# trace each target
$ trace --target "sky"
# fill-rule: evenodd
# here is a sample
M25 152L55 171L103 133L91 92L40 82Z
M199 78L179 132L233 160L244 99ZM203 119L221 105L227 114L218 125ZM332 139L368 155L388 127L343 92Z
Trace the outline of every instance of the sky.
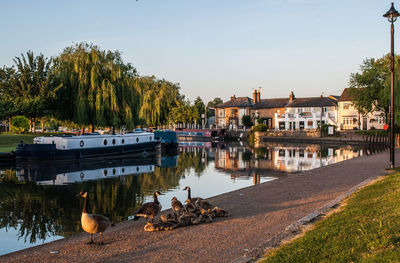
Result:
M31 50L36 54L41 53L48 57L57 56L66 47L82 42L93 43L102 49L122 52L124 62L132 64L141 75L153 75L180 85L182 94L192 101L199 95L205 103L219 96L225 102L231 95L252 97L253 89L261 87L261 98L288 97L291 90L298 97L338 95L348 86L350 74L358 71L363 60L370 57L379 58L390 51L390 23L381 16L389 10L391 1L381 0L188 0L73 0L65 1L43 0L29 1L20 0L10 1L2 0L0 4L0 66L12 66L14 57ZM399 20L395 26L395 51L400 47ZM400 11L400 1L394 6Z

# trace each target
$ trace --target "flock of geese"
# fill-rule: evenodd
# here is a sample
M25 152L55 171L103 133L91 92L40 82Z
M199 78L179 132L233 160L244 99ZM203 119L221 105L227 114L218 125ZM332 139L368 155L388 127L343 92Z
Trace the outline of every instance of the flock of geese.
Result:
M154 222L154 218L160 213L162 206L158 200L158 196L162 195L159 191L155 191L153 197L154 198L153 202L144 203L134 214L134 220L138 220L141 216L146 219L145 231L152 231L171 230L178 227L182 227L204 223L210 223L216 217L222 217L229 216L229 212L216 206L214 207L207 201L199 197L191 198L191 190L188 186L183 189L189 192L184 205L174 196L171 200L172 213L165 214L161 215L159 219ZM93 234L100 233L101 240L100 244L103 244L103 232L110 226L114 226L110 219L102 215L96 214L91 214L87 213L88 201L88 192L83 191L78 195L84 199L84 203L81 218L82 229L90 234L90 239L89 244L93 244Z

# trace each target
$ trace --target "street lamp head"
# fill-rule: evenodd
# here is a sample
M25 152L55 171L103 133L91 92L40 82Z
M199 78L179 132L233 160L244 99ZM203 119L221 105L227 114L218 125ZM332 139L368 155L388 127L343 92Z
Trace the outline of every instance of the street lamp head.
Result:
M400 16L400 13L394 8L394 4L392 1L391 6L391 8L382 16L385 17L389 20L388 21L392 23L396 21L398 16Z

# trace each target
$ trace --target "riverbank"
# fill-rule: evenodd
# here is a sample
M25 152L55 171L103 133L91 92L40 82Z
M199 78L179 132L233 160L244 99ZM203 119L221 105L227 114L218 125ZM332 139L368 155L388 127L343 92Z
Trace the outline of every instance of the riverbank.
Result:
M285 262L354 262L362 260L366 262L397 262L400 257L400 249L399 245L400 239L400 222L398 219L400 216L400 209L398 203L400 196L400 172L395 173L383 178L361 190L348 199L343 207L338 208L339 211L331 215L325 219L316 223L312 230L308 231L304 235L275 251L272 251L265 260L261 260L260 263Z
M107 262L221 262L245 262L263 255L266 248L277 245L284 238L293 233L286 230L287 226L306 216L347 192L348 190L366 180L381 175L388 165L388 152L384 152L371 156L365 156L319 168L310 171L288 175L269 182L224 194L208 199L211 203L226 209L231 213L231 217L217 219L214 223L181 228L172 231L154 232L143 232L144 221L127 221L107 230L104 235L105 245L86 245L88 234L84 233L67 238L0 257L1 262ZM192 194L196 194L195 188Z

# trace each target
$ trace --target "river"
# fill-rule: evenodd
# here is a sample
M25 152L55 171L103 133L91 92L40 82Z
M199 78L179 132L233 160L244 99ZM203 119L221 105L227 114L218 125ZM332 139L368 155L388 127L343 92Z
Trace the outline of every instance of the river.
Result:
M94 162L28 163L19 163L14 167L0 167L0 255L48 242L82 232L80 225L80 218L82 207L82 200L75 196L82 190L88 191L90 198L90 212L106 215L115 223L131 219L134 212L143 202L151 201L153 192L157 190L164 194L158 198L164 210L170 208L170 200L174 195L183 202L187 196L187 192L182 190L186 185L192 188L192 195L205 198L268 181L297 172L313 169L370 153L360 147L342 146L265 143L261 148L251 148L242 142L214 144L210 142L198 143L191 142L181 144L176 155L170 155L159 158L102 160Z

